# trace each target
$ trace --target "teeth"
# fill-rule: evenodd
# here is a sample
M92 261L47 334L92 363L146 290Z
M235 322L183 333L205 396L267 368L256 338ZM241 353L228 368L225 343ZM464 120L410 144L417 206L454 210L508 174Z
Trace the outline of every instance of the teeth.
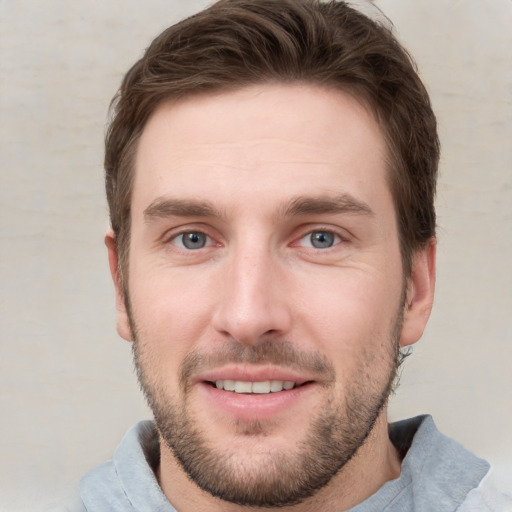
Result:
M253 382L252 385L252 391L253 393L264 394L268 394L271 390L271 382L269 381L265 381L261 382Z
M270 391L273 392L278 392L284 389L284 382L280 381L271 381L270 386Z
M291 381L261 381L257 382L243 381L223 380L219 380L215 382L216 389L222 389L226 391L233 391L237 393L267 394L271 392L279 392L285 390L292 390L295 386L295 382Z
M235 383L235 393L252 393L252 384L251 382L237 381Z
M224 382L223 388L227 391L235 391L235 381L227 380Z

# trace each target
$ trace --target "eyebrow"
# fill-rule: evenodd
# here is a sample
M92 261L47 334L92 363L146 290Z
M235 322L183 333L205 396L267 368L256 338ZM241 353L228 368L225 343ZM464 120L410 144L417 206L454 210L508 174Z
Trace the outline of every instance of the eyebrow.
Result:
M349 194L343 194L333 197L316 197L300 196L292 200L284 209L283 216L288 217L316 214L332 214L345 213L363 215L371 217L375 215L372 209L364 202L355 198Z
M146 221L149 221L153 218L164 218L172 216L185 217L222 217L221 213L208 201L201 201L184 199L170 198L157 198L144 210L143 214Z
M336 214L345 213L369 216L374 216L373 210L365 203L348 194L343 194L335 197L319 197L301 196L294 198L279 211L278 217L291 217L321 214ZM166 197L156 199L142 212L147 223L154 218L164 218L173 216L182 217L201 217L220 218L224 215L208 201L202 201L190 199L166 198Z

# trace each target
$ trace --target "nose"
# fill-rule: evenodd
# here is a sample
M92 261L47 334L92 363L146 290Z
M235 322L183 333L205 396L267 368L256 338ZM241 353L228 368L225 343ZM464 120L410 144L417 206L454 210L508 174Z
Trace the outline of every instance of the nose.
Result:
M243 344L255 344L272 334L278 337L283 336L290 330L292 322L289 291L287 282L290 278L276 256L269 249L247 250L242 254L235 254L225 262L224 267L221 273L217 306L213 316L213 327L224 336Z

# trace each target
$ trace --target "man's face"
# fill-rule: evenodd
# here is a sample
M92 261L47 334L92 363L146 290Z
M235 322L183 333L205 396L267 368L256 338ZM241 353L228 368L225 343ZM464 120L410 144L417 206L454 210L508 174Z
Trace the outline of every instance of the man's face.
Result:
M350 96L338 91L295 85L261 85L223 94L197 97L160 106L145 127L138 148L133 192L128 281L128 315L121 314L118 327L122 337L135 339L135 353L139 376L163 439L162 465L171 453L199 486L222 499L243 504L274 505L297 502L327 483L360 447L383 410L396 367L396 356L402 330L405 292L394 208L386 177L386 147L380 130L370 113Z

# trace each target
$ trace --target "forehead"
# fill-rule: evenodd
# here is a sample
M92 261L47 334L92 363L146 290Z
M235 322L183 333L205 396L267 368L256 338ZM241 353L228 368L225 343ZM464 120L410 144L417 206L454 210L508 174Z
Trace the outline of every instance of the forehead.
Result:
M143 209L156 198L167 194L193 196L212 194L221 199L224 190L232 203L245 201L247 193L269 199L278 195L302 195L314 186L316 195L355 193L371 196L388 190L386 178L386 147L380 128L369 110L349 94L336 90L307 85L265 84L213 95L203 95L160 105L147 123L140 139L136 156L132 209Z

